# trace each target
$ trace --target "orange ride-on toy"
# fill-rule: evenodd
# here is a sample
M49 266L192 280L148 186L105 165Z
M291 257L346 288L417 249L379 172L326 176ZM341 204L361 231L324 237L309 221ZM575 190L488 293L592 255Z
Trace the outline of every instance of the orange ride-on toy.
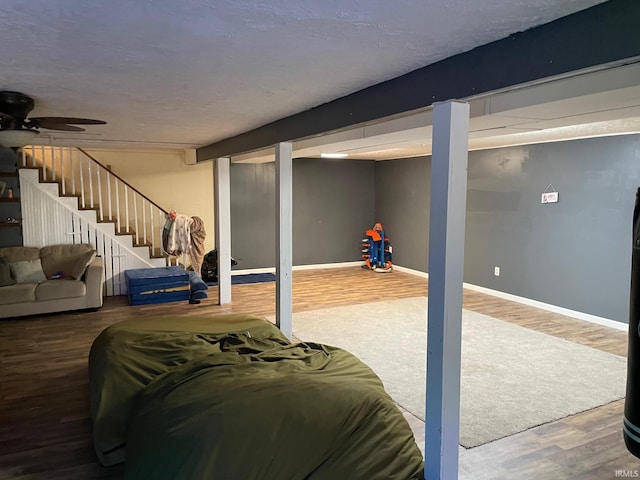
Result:
M364 261L363 269L369 269L379 273L387 273L392 271L392 248L388 238L386 237L381 223L376 223L373 228L366 231L366 238L362 238L362 257Z

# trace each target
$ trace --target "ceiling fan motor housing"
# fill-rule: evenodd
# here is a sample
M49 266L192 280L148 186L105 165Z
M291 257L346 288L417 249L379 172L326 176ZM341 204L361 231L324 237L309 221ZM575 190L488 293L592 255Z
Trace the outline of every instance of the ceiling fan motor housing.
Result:
M34 100L30 97L19 92L7 91L2 91L0 94L0 113L5 114L0 116L0 123L3 129L20 129L27 116L34 109Z

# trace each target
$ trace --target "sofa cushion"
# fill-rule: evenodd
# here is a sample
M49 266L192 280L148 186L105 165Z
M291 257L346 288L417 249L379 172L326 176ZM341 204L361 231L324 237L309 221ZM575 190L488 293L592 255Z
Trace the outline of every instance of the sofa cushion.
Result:
M50 300L68 298L80 297L86 295L86 286L84 282L76 280L66 279L59 279L55 280L46 280L38 285L35 291L35 296L38 301Z
M11 277L11 273L9 265L3 257L0 257L0 287L5 286L12 285L17 282Z
M0 288L0 305L29 302L35 301L35 290L38 284L34 283L21 283Z
M12 276L18 284L21 283L37 283L46 280L39 257L38 259L32 260L27 260L15 262L9 264Z
M59 275L66 279L80 279L89 263L95 258L96 252L92 245L88 244L78 244L70 245L56 245L43 247L40 251L40 256L44 272L47 278L51 279L53 277Z
M0 249L0 257L3 257L7 263L11 263L21 261L30 260L34 260L40 258L40 248L34 247L5 247Z

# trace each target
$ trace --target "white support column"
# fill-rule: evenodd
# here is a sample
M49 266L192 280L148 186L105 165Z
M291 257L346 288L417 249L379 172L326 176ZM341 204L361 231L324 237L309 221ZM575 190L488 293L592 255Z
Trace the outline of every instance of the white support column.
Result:
M288 143L278 143L275 147L276 179L276 324L288 338L292 339L292 201L292 145Z
M220 305L231 303L231 223L230 219L231 215L230 208L230 158L219 158L215 161L214 170L215 223L215 245L217 250L218 260L218 292Z
M426 408L425 429L425 480L451 480L458 479L461 343L462 303L467 175L469 108L468 103L449 101L434 104L429 237L429 269Z

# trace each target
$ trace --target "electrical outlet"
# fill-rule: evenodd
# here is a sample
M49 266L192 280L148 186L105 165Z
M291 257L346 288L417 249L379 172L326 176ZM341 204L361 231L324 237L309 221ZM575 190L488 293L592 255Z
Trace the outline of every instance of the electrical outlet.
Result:
M494 269L494 275L496 276L500 276L500 268L499 266L495 266Z

